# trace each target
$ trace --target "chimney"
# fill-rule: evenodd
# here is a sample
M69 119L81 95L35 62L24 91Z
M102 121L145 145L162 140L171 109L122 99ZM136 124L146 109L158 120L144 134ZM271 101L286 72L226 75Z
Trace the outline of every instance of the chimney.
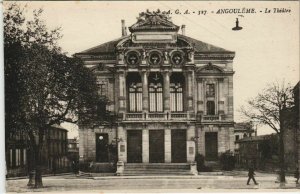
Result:
M185 27L187 26L183 25L181 26L182 34L183 35L185 35Z
M125 20L121 20L122 28L122 36L126 36L127 34L125 24Z

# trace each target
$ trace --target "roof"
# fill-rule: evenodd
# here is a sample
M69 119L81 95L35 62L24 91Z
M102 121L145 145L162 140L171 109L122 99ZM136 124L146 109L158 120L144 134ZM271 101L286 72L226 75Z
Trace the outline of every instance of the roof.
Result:
M178 34L178 37L186 40L194 46L195 53L196 52L203 52L203 53L207 52L226 53L235 53L232 51L230 51L220 47L215 46L211 44L206 43L201 41L184 35Z
M235 141L239 143L246 142L254 142L268 140L272 137L277 135L275 134L270 134L268 135L255 136L249 137L245 137L242 139Z
M107 53L111 53L115 51L115 48L118 43L122 40L130 36L124 36L120 38L118 38L113 40L99 45L83 51L75 54L90 54Z
M178 38L183 39L190 43L194 48L196 53L234 53L234 52L206 43L190 37L179 34L178 33ZM120 38L104 43L99 45L83 51L75 54L103 54L114 53L116 48L116 45L121 41L129 37L130 36L125 36Z
M68 131L68 130L64 128L57 124L55 124L50 127L53 128L63 130Z

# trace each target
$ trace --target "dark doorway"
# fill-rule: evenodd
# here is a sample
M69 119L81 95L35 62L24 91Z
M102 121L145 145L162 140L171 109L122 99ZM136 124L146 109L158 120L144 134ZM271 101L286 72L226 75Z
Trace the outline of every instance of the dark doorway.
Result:
M141 163L142 161L142 131L140 130L129 130L131 131L127 131L127 162L130 163Z
M187 161L186 158L186 130L171 130L171 161L174 163L183 163Z
M100 134L96 134L96 161L99 162L108 162L108 134L102 133Z
M164 130L149 130L149 162L152 163L164 163Z
M205 156L206 160L211 161L216 161L218 158L218 133L216 132L206 132L205 135Z

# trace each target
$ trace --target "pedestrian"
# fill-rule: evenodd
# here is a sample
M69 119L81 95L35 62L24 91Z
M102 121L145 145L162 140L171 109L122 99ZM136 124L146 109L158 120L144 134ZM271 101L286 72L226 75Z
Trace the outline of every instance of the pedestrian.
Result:
M76 171L75 162L73 159L72 164L73 165L71 165L73 173L76 175Z
M295 180L296 184L299 184L299 169L297 166L295 173L294 178L296 178L296 182Z
M255 173L254 172L254 168L252 167L250 167L248 173L248 179L247 184L248 186L251 179L252 179L255 185L259 185L258 184L255 179L254 177Z

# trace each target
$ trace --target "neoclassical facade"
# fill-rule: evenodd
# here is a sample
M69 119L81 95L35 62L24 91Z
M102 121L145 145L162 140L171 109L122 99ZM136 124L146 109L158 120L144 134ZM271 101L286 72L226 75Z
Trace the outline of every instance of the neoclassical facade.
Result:
M169 16L159 12L147 12L140 13L138 21L129 28L130 34L126 35L126 29L122 20L122 37L76 54L76 56L81 58L87 67L91 68L97 76L100 94L107 96L110 101L108 109L118 114L118 124L114 127L105 126L91 129L84 126L79 126L79 153L81 162L107 162L107 157L106 145L116 139L118 152L118 162L123 163L189 163L194 162L196 153L204 155L207 161L217 160L219 154L228 150L234 151L233 85L233 59L236 53L203 42L184 35L186 26L182 26L182 33L179 32L180 27L171 22Z

